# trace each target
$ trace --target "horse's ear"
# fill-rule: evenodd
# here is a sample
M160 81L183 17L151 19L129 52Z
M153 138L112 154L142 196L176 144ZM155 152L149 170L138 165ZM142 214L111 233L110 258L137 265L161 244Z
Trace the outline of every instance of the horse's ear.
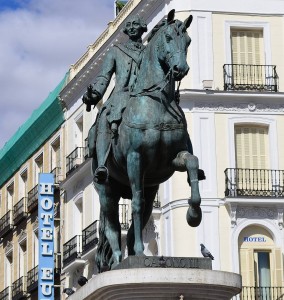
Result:
M188 28L189 28L190 24L191 25L193 18L193 17L191 14L184 22L185 27Z
M172 22L174 20L175 14L175 9L172 9L168 14L167 18L167 22L168 24Z

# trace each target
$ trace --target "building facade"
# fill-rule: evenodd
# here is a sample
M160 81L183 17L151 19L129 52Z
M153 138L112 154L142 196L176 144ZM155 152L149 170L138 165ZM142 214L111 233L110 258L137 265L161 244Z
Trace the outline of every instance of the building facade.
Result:
M57 286L54 290L56 299L60 299L60 275L61 271L60 242L60 195L59 182L63 179L61 175L63 171L62 167L64 142L64 117L62 108L57 96L65 83L67 74L54 90L31 116L18 130L0 151L1 180L0 197L1 212L0 225L0 300L38 299L39 259L39 243L38 194L39 173L53 173L55 178L54 197L54 245L54 281Z
M98 112L97 108L87 113L81 99L86 87L95 80L105 55L112 45L123 41L125 37L121 32L122 24L128 15L138 13L147 21L149 31L144 36L145 42L150 30L174 8L178 19L185 20L192 13L193 22L189 30L192 42L189 48L188 59L191 72L180 82L181 106L186 116L195 154L199 157L200 165L205 171L207 179L200 183L202 199L203 220L199 228L189 228L185 220L189 190L185 173L177 173L169 180L160 186L152 218L144 230L145 254L150 255L183 256L201 256L199 243L204 243L214 255L213 269L241 273L243 280L243 292L254 298L255 293L266 293L262 287L269 287L269 293L276 298L283 285L283 207L283 176L284 162L282 133L284 129L283 100L284 85L282 56L284 31L283 22L284 4L280 1L255 1L234 3L230 1L130 1L97 40L70 70L70 80L59 96L66 107L67 149L74 168L66 177L62 185L65 192L65 239L63 247L63 265L65 284L75 289L79 287L76 281L81 274L89 278L97 273L94 261L98 236L99 199L92 185L91 163L83 151L88 132ZM131 218L131 204L129 200L120 200L120 214L122 229L128 228ZM111 84L103 100L107 99L114 84ZM122 242L126 256L124 229ZM72 245L73 252L68 251Z

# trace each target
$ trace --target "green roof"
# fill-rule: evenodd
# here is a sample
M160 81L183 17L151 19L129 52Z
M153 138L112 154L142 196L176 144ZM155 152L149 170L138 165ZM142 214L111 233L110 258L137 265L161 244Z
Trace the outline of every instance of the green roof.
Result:
M24 123L4 146L0 151L0 168L1 172L0 177L0 188L27 160L27 159L31 157L44 143L61 125L64 121L64 115L58 96L60 92L63 88L69 75L68 71L63 79L44 101L39 108L34 111L28 120Z

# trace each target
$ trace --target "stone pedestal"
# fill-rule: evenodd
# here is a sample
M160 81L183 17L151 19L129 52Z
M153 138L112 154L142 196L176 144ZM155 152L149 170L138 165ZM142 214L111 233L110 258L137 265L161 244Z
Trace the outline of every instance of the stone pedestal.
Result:
M118 269L110 271L97 275L93 278L84 286L78 289L73 295L68 298L70 300L137 300L172 300L215 299L230 299L241 291L241 276L234 273L218 271L213 271L209 269L199 269L193 259L192 262L195 266L194 268L186 267L184 262L181 257L175 263L180 263L183 267L170 267L170 261L165 258L161 265L157 266L140 267L132 268L133 263L125 262L123 263L131 267L127 269ZM205 266L209 263L205 261Z

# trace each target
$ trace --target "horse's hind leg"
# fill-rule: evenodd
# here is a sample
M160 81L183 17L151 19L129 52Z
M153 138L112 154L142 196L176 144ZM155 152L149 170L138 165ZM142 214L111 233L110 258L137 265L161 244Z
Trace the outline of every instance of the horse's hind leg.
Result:
M127 171L132 192L132 221L134 228L134 249L135 255L143 255L144 247L142 238L143 220L144 207L143 186L143 182L142 166L141 155L137 152L130 152L127 157Z
M159 186L158 184L157 186L145 187L144 190L144 194L145 202L143 218L143 229L144 229L149 220L150 217L152 213L153 207L153 203L155 199ZM127 234L127 241L128 255L135 255L134 248L134 240L135 242L134 235L134 223L132 222Z
M188 200L189 206L187 213L187 221L189 225L193 227L197 227L200 223L202 218L202 214L200 206L201 202L201 199L199 191L198 172L198 158L187 151L181 151L173 161L173 164L176 170L181 170L184 168L186 169L188 176L188 182L191 187L191 198Z

